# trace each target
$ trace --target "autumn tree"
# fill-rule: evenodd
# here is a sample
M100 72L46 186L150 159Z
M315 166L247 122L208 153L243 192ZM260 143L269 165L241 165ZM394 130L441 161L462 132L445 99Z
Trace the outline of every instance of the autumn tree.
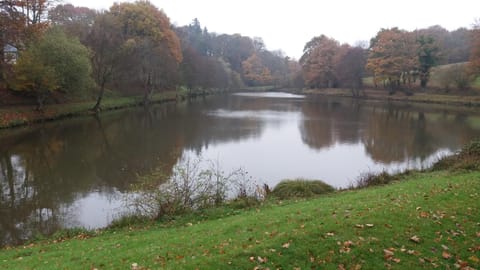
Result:
M181 40L182 49L185 48L190 48L198 54L202 56L211 56L212 47L211 41L211 35L206 28L202 28L200 21L196 17L190 24L185 26L181 27L175 29L177 34Z
M35 38L38 32L45 29L48 25L46 18L48 9L52 6L54 0L26 0L22 1L10 0L2 0L0 3L0 14L2 22L2 30L1 41L13 43L16 45L21 42L25 43L30 38ZM4 43L0 44L0 45L4 45Z
M341 87L349 88L352 92L352 96L360 96L360 91L363 87L363 78L365 74L365 68L367 56L366 52L363 48L357 47L343 46L344 53L340 54L336 62L335 67L335 75Z
M92 74L96 83L99 88L96 103L92 109L93 111L98 112L100 109L106 86L112 79L115 66L118 62L118 58L120 53L119 49L122 43L121 31L118 24L116 24L112 14L108 13L104 13L98 15L86 39L86 43L91 51L90 57L92 66Z
M272 82L272 77L271 72L264 64L259 56L255 53L242 63L243 74L247 84L251 86L258 85L267 85Z
M211 88L228 88L230 85L229 74L229 68L221 61L219 57L212 54L212 45L211 40L213 35L209 33L206 28L202 28L198 19L194 19L191 24L181 27L177 27L175 30L181 41L183 60L180 65L181 76L182 84L192 91Z
M445 53L447 57L447 63L458 63L465 62L469 60L469 56L471 52L471 31L466 28L460 28L450 32L446 40L445 45Z
M54 68L47 64L47 60L43 59L42 53L40 49L36 47L30 47L25 50L15 66L14 70L16 77L10 82L10 86L13 90L26 93L35 97L37 104L37 110L42 110L46 99L50 96L51 92L55 91L59 89L59 80Z
M22 54L14 68L14 77L11 82L11 88L17 91L33 95L37 101L38 109L41 110L46 100L52 92L58 90L70 95L79 95L89 87L91 86L90 77L91 68L88 56L88 50L76 39L68 38L61 30L53 28L48 31L45 35L30 43Z
M91 28L95 21L97 14L95 10L84 7L77 7L70 4L60 4L49 10L48 14L48 18L51 23L52 24L58 27L62 27L67 34L74 36L79 38L83 44L89 33Z
M373 72L375 83L382 81L389 87L390 91L396 91L402 84L409 86L413 82L412 71L415 71L419 65L417 44L413 34L409 32L395 28L390 29L382 29L371 41L370 53L367 62L367 68Z
M477 20L472 31L471 42L471 52L469 62L469 72L474 76L480 76L480 20Z
M302 67L304 77L306 85L312 88L323 88L334 87L336 83L336 80L334 72L334 59L339 47L339 42L324 35L321 36L315 37L306 44L303 51L304 53L300 59L300 63Z
M437 63L441 65L464 62L468 61L471 50L471 30L465 28L461 28L451 31L449 31L441 26L436 25L423 29L419 29L414 31L417 36L424 36L433 38L435 47L438 47L438 57Z
M262 85L273 84L279 86L286 81L288 69L288 63L282 53L268 51L264 42L261 38L257 37L252 38L234 34L235 35L209 33L205 27L202 28L198 19L194 19L189 25L175 28L181 42L184 59L181 65L182 79L184 84L190 89L210 87L218 87L227 83L228 88L236 88L246 85Z
M110 9L109 13L113 16L121 31L123 42L121 49L121 56L122 61L116 65L118 74L118 82L126 82L122 86L131 86L137 84L142 86L144 96L143 101L145 104L149 103L154 90L167 87L171 83L182 57L179 39L171 27L169 19L163 12L147 1L138 1L134 3L116 3Z
M3 49L6 44L9 44L15 46L19 49L23 48L28 41L37 37L47 27L46 16L47 10L52 4L54 0L26 0L22 1L12 0L2 0L0 3L0 55L4 55ZM0 57L0 81L5 80L5 74L6 64L3 57Z
M237 71L240 75L242 72L242 63L250 57L255 51L252 39L248 37L242 36L238 34L230 35L222 34L213 38L212 42L214 45L212 49L214 55L220 57L230 64L232 70Z

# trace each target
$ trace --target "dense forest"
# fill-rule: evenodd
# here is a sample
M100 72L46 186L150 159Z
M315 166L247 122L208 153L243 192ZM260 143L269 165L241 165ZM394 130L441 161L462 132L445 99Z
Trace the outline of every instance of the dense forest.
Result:
M472 29L462 28L450 32L438 25L410 32L396 28L382 29L368 42L354 46L340 43L334 39L323 35L312 38L305 46L303 54L299 61L290 58L280 51L268 51L261 37L249 37L238 34L219 34L211 32L196 19L186 26L173 26L166 14L148 1L137 1L133 3L116 3L107 11L99 11L67 4L58 4L52 0L38 0L20 1L6 0L0 2L0 69L0 96L13 96L36 104L39 110L48 102L63 103L73 101L97 99L94 110L99 110L104 96L143 96L143 104L149 104L154 93L171 90L193 92L208 89L243 89L247 87L268 86L272 88L350 88L354 95L358 95L366 77L371 77L374 85L391 91L402 90L412 94L414 89L426 89L433 66L461 63L461 65L449 65L440 71L445 79L444 88L466 89L480 71L480 38L478 24ZM8 104L10 100L4 99L0 104Z

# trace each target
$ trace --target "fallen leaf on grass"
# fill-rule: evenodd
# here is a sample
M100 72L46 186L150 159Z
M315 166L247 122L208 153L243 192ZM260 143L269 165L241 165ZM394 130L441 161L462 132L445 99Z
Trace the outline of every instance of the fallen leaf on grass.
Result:
M421 211L423 212L419 212L421 213L419 214L421 218L428 218L429 217L429 213L427 212Z
M258 255L257 259L259 263L265 263L269 260L265 257L263 257L263 258L259 256Z
M443 251L442 253L442 257L445 259L449 259L453 256L451 254L446 251Z
M286 243L281 246L284 248L289 248L290 244L289 242Z
M417 251L413 250L407 250L407 254L412 255L418 255L419 253Z
M420 243L420 238L417 236L415 235L411 237L410 240L411 241L416 243Z
M385 249L383 250L384 254L384 259L387 260L392 260L390 259L394 256L394 252L387 249Z
M358 228L363 229L364 227L364 225L360 224L356 224L355 227Z
M349 240L347 242L346 240L343 244L344 247L351 247L353 244L353 242Z
M469 260L474 261L472 262L479 263L480 261L480 259L474 255L473 254L470 258L469 256Z
M367 228L371 228L374 227L374 224L365 224L365 225Z
M469 269L473 269L471 268L469 268L468 264L469 263L461 260L458 260L456 264L455 265L456 268L459 268L463 270Z

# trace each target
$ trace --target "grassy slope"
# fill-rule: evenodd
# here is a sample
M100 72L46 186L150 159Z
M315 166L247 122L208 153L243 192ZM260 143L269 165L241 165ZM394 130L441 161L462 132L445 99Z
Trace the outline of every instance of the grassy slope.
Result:
M261 269L344 269L361 269L377 269L386 266L395 269L446 267L455 268L454 264L480 268L480 172L451 173L447 172L413 174L405 181L386 186L354 191L347 191L310 200L279 204L269 203L257 209L236 211L235 215L201 221L192 217L177 221L177 225L166 227L154 225L148 229L107 231L96 237L85 240L76 239L54 244L39 243L32 246L0 251L0 269L129 269L134 262L144 269L253 269L257 266ZM419 237L419 244L409 239L414 236Z

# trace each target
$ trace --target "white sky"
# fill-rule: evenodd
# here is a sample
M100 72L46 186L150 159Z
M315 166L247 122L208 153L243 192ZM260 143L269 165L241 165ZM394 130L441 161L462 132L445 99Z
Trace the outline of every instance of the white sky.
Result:
M395 1L381 0L331 0L327 1L317 0L202 0L151 0L149 1L164 11L173 23L180 26L188 24L196 17L211 32L231 34L237 33L252 37L256 36L262 37L268 49L273 50L281 49L289 56L297 58L301 57L304 44L315 36L324 34L341 42L353 44L358 41L367 41L374 36L382 28L398 27L407 30L422 28L438 24L449 30L454 30L460 27L470 28L476 18L480 18L480 0L399 0ZM84 6L97 9L108 9L116 1L110 0L64 0L64 3L71 3L76 6Z

